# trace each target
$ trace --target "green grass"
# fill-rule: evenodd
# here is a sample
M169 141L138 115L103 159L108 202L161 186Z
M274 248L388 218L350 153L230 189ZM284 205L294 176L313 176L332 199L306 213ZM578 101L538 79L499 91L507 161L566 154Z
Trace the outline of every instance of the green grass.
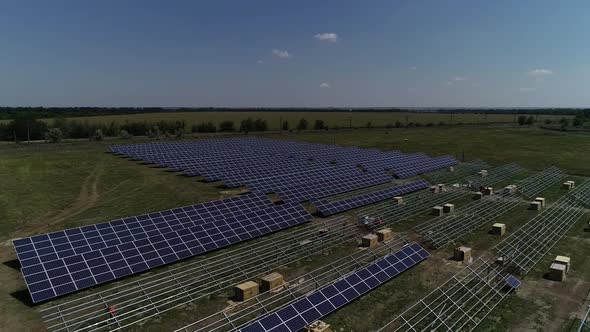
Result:
M213 184L208 184L104 153L107 142L73 142L58 144L0 144L0 238L5 246L0 255L3 262L16 259L9 239L70 227L112 220L116 218L185 205L232 195ZM493 165L516 162L532 170L541 170L553 164L572 174L590 176L590 138L590 134L549 131L533 128L520 128L509 125L488 126L429 127L405 129L366 129L274 134L265 134L266 137L379 148L385 150L397 149L406 152L424 152L431 155L450 154L467 159L482 159ZM345 331L375 328L393 318L403 309L444 281L462 266L447 263L452 250L449 245L427 262L409 271L327 318L328 322ZM18 271L4 264L0 268L0 289L5 296L0 301L0 331L39 330L45 328L39 313L10 295L26 287ZM524 282L544 282L543 275L548 263L556 253L571 255L574 269L568 282L586 278L590 272L590 262L587 242L590 232L583 232L583 225L576 225L564 240L560 242L527 278ZM515 326L522 317L533 317L540 307L531 295L510 296L480 327L480 331L503 331ZM222 306L225 300L223 296L166 315L163 319L133 329L162 330L193 320L202 313ZM488 225L461 240L473 246L476 254L485 252L500 239L487 234ZM287 275L295 275L350 252L349 248L292 266L282 271ZM500 219L509 225L508 233L536 214L520 206ZM431 217L425 212L395 226L395 231L405 231ZM555 185L544 194L551 204L562 193ZM545 315L549 319L562 318L549 310ZM107 144L141 142L135 139L129 141L111 141ZM460 206L469 202L469 197L455 201ZM214 113L222 120L227 113ZM360 124L371 120L357 119ZM295 118L306 115L290 114ZM346 121L344 117L333 121Z
M270 137L279 137L287 139L295 139L328 144L354 145L362 147L375 147L385 150L400 150L406 152L422 152L432 155L439 155L450 154L460 159L464 157L466 161L476 159L481 159L493 165L497 165L516 162L529 169L538 171L553 165L561 168L568 173L578 175L590 175L590 139L590 133L575 133L548 131L536 128L523 128L511 126L497 126L473 126L396 129L362 129L346 131L311 132L275 134Z

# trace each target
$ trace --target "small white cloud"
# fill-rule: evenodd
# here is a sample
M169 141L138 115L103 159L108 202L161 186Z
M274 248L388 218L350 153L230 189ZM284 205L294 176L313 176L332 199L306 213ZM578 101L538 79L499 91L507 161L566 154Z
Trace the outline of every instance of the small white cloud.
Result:
M452 85L454 83L451 81L446 81L442 83L442 85L447 87Z
M471 86L476 88L479 87L480 87L480 83L472 83Z
M536 90L536 88L527 87L524 87L519 89L521 92L531 92Z
M464 77L455 76L457 77L454 77L454 80L457 81L464 81L468 79Z
M280 58L291 58L292 56L289 52L285 50L273 49L272 52L273 55Z
M324 82L320 84L320 88L330 88L331 86L329 83L325 82Z
M410 70L415 70L418 68L415 66L411 66L407 68Z
M338 41L338 35L335 33L318 33L313 37L321 41L336 42Z
M263 64L263 60L257 60L257 64Z
M551 70L547 69L535 69L533 70L528 72L527 74L531 76L544 76L553 74L553 72Z

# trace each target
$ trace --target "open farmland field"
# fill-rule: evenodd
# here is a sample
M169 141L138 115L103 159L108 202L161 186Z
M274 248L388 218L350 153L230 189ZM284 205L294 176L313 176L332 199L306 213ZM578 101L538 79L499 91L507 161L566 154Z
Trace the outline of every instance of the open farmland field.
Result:
M4 296L0 301L0 330L13 331L44 330L45 326L38 309L47 308L52 304L30 305L22 276L16 268L11 239L112 220L118 218L233 196L240 190L221 188L219 183L207 183L104 153L108 145L147 142L133 139L104 142L78 142L54 144L0 145L0 231L3 248L0 254L0 282ZM450 155L468 160L481 159L494 166L515 162L527 168L527 172L498 183L499 188L551 166L559 167L580 183L590 172L590 140L590 134L548 131L535 128L520 128L510 125L487 125L482 126L440 127L400 129L366 129L274 134L262 135L271 138L411 152L423 152L431 156ZM588 275L590 270L589 233L583 230L589 216L587 212L583 221L575 225L558 244L523 281L522 289L510 296L478 327L478 331L528 331L532 330L563 331L569 329L575 321L571 315L576 313L590 290ZM324 319L338 331L365 331L379 328L466 266L464 263L449 260L454 246L446 246L433 253L431 258ZM229 291L225 290L125 329L133 331L165 331L178 328L228 306ZM359 250L354 245L345 244L318 253L306 260L279 269L286 278L295 277ZM500 238L491 236L487 224L456 242L473 246L476 258L489 254L490 248L500 242ZM564 283L551 282L544 277L548 264L557 253L571 256L573 269ZM539 212L527 210L524 201L513 210L495 220L509 225L509 233L536 216ZM54 301L60 303L121 285L130 285L144 276L167 270L170 266L110 284L92 288ZM412 216L395 226L395 231L412 231L412 227L433 218L427 211ZM551 204L564 194L558 182L542 192ZM459 209L472 201L463 197L453 201ZM293 121L301 117L314 119L301 114L292 114ZM190 264L193 259L172 265ZM363 122L376 120L358 119L359 127ZM279 232L268 236L275 239ZM156 121L148 118L138 121ZM229 252L223 248L219 254Z
M407 123L419 123L424 126L430 124L437 125L442 122L448 124L515 123L517 116L512 114L476 114L472 113L456 114L420 113L354 112L171 112L169 113L150 113L127 115L121 115L69 118L69 120L75 120L97 125L102 124L107 125L113 122L121 125L127 122L146 122L151 123L161 121L185 121L188 130L193 124L204 122L211 122L217 125L221 122L227 120L234 121L237 129L240 121L249 118L255 119L260 118L267 121L269 130L279 130L281 118L283 122L287 121L290 128L295 128L301 118L305 118L311 128L316 120L323 120L326 125L331 128L336 127L344 128L353 127L366 127L369 122L375 127L394 126L398 120L403 126ZM541 122L547 119L558 121L562 116L548 115L539 115L537 120ZM44 121L52 122L51 118Z

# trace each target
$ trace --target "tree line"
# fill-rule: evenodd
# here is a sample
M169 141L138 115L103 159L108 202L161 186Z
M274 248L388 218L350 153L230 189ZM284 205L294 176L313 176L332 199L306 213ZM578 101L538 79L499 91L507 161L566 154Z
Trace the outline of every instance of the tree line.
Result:
M336 112L369 112L416 113L469 114L526 114L575 115L581 112L590 112L590 109L556 108L548 108L522 109L518 108L502 109L496 109L492 108L488 109L446 108L429 108L425 109L385 107L379 108L303 108L299 107L285 108L222 108L202 107L192 108L178 107L174 108L154 107L0 107L0 119L8 120L18 118L20 113L28 113L33 114L35 118L41 118L48 119L58 117L78 117L151 113L192 112Z
M243 133L268 131L268 124L266 120L259 118L249 118L236 122L229 120L222 121L217 124L205 121L193 124L189 127L185 121L157 121L129 122L119 123L114 121L102 124L92 123L78 119L67 119L63 117L58 117L50 121L39 120L34 112L21 112L13 119L7 123L0 124L0 140L7 141L18 141L45 140L55 142L65 138L79 139L100 140L106 137L119 137L127 139L136 136L147 136L151 138L181 138L188 133L224 133L239 132ZM351 123L348 127L333 126L328 127L323 120L316 120L312 123L302 117L298 122L292 124L287 121L282 121L280 125L280 131L325 130L331 129L336 130L346 128L353 128ZM580 113L570 121L565 117L557 121L546 119L544 125L559 124L564 128L569 125L580 126L585 122L590 120L590 112ZM445 122L432 123L406 122L397 121L385 125L384 128L398 128L444 126ZM522 115L518 117L518 122L521 126L534 124L537 120L531 115L527 116ZM365 128L374 128L372 122L366 122ZM452 125L463 125L459 122Z

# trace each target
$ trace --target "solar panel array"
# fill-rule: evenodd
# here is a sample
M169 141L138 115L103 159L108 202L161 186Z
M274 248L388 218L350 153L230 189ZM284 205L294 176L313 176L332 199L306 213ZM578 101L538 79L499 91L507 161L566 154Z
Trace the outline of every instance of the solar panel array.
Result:
M321 318L342 307L424 260L430 256L428 252L416 242L406 246L397 252L386 256L365 268L356 271L344 277L331 285L321 288L302 298L239 329L242 332L293 331L299 331L309 324Z
M377 202L418 190L424 189L429 187L429 183L424 180L420 180L409 183L359 195L341 200L333 202L326 199L311 199L312 203L322 215L327 216Z
M252 190L266 193L277 192L287 187L317 184L309 187L309 193L302 192L305 198L322 198L314 194L324 194L314 189L322 186L329 186L329 194L341 193L357 189L360 184L353 186L344 183L337 178L367 175L376 176L387 170L393 171L398 178L406 178L456 164L457 160L449 156L432 158L422 153L406 154L396 151L383 152L376 149L365 149L350 147L252 137L240 137L238 138L208 139L186 142L167 142L113 146L109 148L111 152L137 160L183 172L189 176L200 176L206 181L223 181L227 187L245 186ZM374 185L370 181L367 186ZM288 197L296 200L303 199Z
M390 176L381 172L369 172L361 175L346 176L322 180L316 182L300 184L292 186L281 187L277 189L277 194L285 201L291 200L300 202L309 200L313 198L321 198L340 193L343 191L351 191L363 188L388 183L393 179Z
M34 302L38 302L167 264L302 223L312 219L311 215L298 203L288 203L281 205L273 205L265 196L258 194L248 195L134 217L15 240L14 245L22 267L22 272Z

